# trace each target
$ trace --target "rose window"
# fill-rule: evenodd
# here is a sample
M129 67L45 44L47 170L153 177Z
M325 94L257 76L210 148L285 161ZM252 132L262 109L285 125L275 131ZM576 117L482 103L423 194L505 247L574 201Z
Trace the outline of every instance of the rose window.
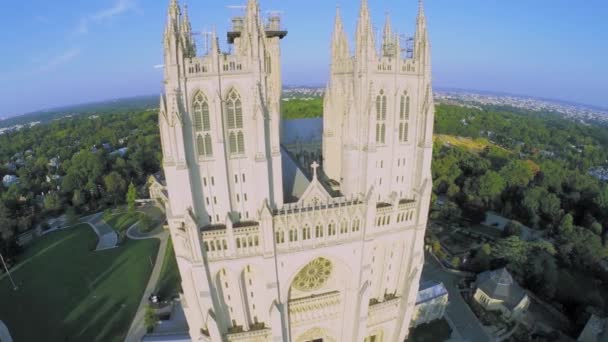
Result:
M324 286L331 275L332 269L333 267L331 262L324 258L317 258L304 267L296 276L293 283L293 287L301 291L311 291L319 289Z

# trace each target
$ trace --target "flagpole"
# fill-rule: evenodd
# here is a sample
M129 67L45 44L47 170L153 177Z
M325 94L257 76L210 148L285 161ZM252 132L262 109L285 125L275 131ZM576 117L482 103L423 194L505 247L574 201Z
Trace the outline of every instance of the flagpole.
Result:
M18 288L14 281L6 264L2 255L1 253L0 255L0 259L2 262L9 278L13 286L13 290L15 290L15 292Z

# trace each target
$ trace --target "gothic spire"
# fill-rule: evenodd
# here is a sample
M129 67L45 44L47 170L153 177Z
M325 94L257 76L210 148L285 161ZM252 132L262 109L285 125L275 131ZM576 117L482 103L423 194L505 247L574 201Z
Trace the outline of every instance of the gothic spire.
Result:
M357 53L359 61L363 63L367 63L367 61L375 52L375 44L373 28L367 0L362 0L357 27L356 39Z
M383 42L382 47L384 55L391 56L395 54L395 38L393 34L391 24L390 16L387 12L383 35Z
M261 44L260 40L264 37L263 26L262 28L259 15L259 5L257 0L248 0L247 4L243 30L241 33L241 37L242 43L237 45L237 51L242 55L256 56L260 53L259 49Z
M419 7L417 19L417 26L414 50L414 55L416 59L418 59L422 66L423 65L424 69L430 73L430 49L426 21L426 17L425 17L423 0L419 0Z
M183 12L182 21L181 19L182 24L181 27L183 31L187 32L191 32L191 24L189 18L188 11L188 7L186 3L183 7Z
M220 50L219 46L218 39L215 27L214 27L212 31L211 44L211 49L210 54L216 55L214 54L219 54Z
M423 0L419 0L419 6L417 18L417 31L426 35L426 19L424 9L424 4Z
M347 58L349 51L348 44L348 40L345 33L344 28L343 21L340 13L340 9L338 6L336 10L336 15L333 35L332 42L332 57L334 62L338 59Z
M172 23L177 23L179 19L180 15L180 9L179 5L178 0L170 0L169 8L168 13L168 21Z
M196 54L196 48L194 40L192 38L192 29L188 14L188 9L187 5L184 5L181 19L180 24L181 38L184 46L186 57L194 57Z
M386 19L384 29L384 38L385 42L388 40L390 40L392 36L392 31L390 15L388 12L386 15Z
M252 21L257 22L257 18L259 15L259 6L257 0L248 0L246 11L246 17L249 22L249 24L253 24Z

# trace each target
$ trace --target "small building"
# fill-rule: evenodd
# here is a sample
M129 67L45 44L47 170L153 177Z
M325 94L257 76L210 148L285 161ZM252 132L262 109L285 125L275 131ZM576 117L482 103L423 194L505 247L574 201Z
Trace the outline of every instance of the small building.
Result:
M476 289L474 293L474 298L481 306L490 311L500 311L506 318L513 319L517 319L527 311L530 301L525 291L512 277L505 267L497 270L484 272L478 275L476 281Z
M584 342L608 342L608 318L601 318L595 315L592 315L585 326L579 337L577 341Z
M60 182L62 178L60 175L54 174L48 174L50 175L46 175L46 182L49 183L53 182L54 183L58 183Z
M14 184L18 183L19 179L17 176L8 174L10 175L4 175L2 182L5 187L9 187Z
M58 168L60 166L60 162L58 157L55 157L51 158L48 164L49 167Z
M148 182L150 198L157 201L163 208L164 204L168 202L168 195L166 187L166 183L164 177L164 175L160 172L157 173L149 177Z
M431 281L425 281L420 286L416 301L416 305L411 323L412 328L426 323L442 318L445 313L446 308L449 302L448 299L448 293L443 283Z
M15 172L17 169L17 165L11 162L8 162L4 164L4 167L10 172Z
M117 156L124 157L128 151L128 147L125 147L118 149L110 153L110 156Z

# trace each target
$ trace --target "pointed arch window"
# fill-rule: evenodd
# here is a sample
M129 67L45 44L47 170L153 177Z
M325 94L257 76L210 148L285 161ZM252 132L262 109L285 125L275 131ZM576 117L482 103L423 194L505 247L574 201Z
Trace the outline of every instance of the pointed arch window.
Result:
M239 93L234 89L229 93L226 105L227 105L227 121L229 141L229 148L230 154L243 154L245 151L245 142L243 124L242 102Z
M387 101L387 96L382 89L379 94L376 98L376 115L377 119L376 126L376 143L381 144L385 144L386 140L386 123Z
M407 142L409 137L409 129L410 107L410 97L406 91L401 96L400 106L399 129L399 142L403 143Z
M193 119L194 129L196 133L196 141L198 153L199 156L208 157L213 156L212 147L211 128L209 106L206 96L201 92L197 92L194 98L192 111L193 115Z

